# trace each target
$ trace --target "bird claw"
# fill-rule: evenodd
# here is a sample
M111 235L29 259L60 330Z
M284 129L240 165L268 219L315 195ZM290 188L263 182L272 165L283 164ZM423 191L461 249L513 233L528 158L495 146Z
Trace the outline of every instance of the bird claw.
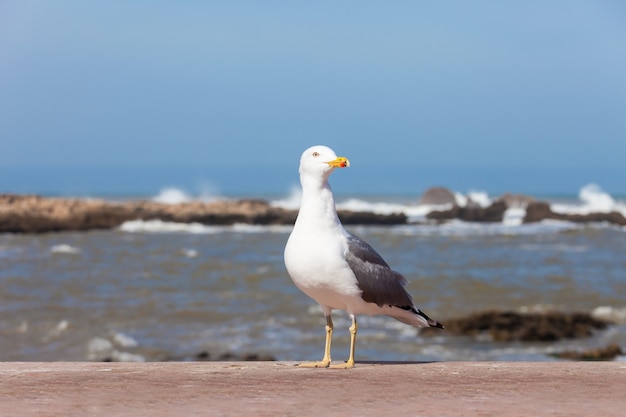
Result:
M313 362L305 362L297 364L298 367L309 368L328 368L330 365L330 361L329 361L321 360L323 361Z
M355 361L349 361L339 364L333 364L331 365L330 361L320 361L318 362L305 362L297 364L296 366L306 368L318 368L341 369L349 369L355 367Z
M332 369L350 369L355 367L355 362L353 361L348 361L342 364L329 365L328 367Z

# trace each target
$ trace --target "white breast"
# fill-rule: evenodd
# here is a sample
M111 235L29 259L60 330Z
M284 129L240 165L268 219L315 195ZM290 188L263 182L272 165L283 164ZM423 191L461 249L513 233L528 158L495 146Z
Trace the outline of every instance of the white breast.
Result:
M288 272L297 287L319 303L333 308L346 309L346 298L358 297L360 293L356 279L344 257L347 247L347 242L341 231L324 229L310 230L304 230L296 224L285 248L285 264Z

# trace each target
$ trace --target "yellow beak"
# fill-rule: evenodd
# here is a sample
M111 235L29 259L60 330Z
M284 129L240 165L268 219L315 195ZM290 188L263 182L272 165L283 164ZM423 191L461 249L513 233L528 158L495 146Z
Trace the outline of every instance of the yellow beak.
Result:
M327 162L328 165L335 168L345 168L350 166L350 163L348 159L344 157L337 157L336 159L331 161Z

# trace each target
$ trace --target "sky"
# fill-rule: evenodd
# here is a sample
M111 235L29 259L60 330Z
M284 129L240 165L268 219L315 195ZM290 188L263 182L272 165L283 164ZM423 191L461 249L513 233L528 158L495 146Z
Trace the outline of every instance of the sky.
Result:
M570 0L507 2L482 1L308 2L276 1L108 1L104 2L0 0L0 192L33 192L69 194L157 192L162 185L214 190L221 193L287 192L297 181L297 165L303 149L322 143L351 160L351 170L333 174L334 189L372 194L418 192L436 184L462 191L572 193L591 181L613 193L626 193L626 3L622 1L586 1Z

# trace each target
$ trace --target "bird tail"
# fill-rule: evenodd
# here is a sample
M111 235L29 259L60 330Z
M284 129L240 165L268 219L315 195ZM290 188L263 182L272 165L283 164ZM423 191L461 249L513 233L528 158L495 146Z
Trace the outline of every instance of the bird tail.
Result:
M432 327L444 329L443 325L437 321L432 319L424 313L419 309L413 306L407 306L405 307L399 307L400 309L412 314L403 314L393 315L394 318L402 322L413 326L418 328L425 327Z
M424 313L421 310L417 309L416 314L417 314L422 317L427 321L428 325L428 327L432 327L444 329L444 326L440 323L438 321L434 320L429 317Z

